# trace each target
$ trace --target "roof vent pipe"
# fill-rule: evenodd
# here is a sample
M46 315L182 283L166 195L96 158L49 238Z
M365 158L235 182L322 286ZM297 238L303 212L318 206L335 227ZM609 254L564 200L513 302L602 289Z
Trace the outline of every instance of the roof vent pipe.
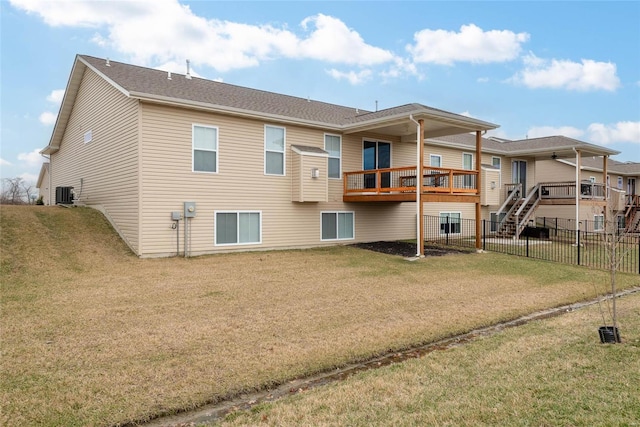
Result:
M378 109L378 100L376 100L375 103L375 110L377 113Z
M109 67L110 67L110 62L108 56L106 59L106 66Z
M190 70L190 61L188 58L186 61L187 71L185 77L185 78L190 79L191 79Z

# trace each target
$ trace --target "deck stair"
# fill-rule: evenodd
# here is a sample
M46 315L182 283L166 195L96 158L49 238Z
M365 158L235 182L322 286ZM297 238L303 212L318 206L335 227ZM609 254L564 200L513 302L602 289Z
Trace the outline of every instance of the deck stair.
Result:
M627 212L626 218L625 222L627 225L624 232L631 233L640 233L640 210L636 207Z
M497 230L496 236L502 238L509 238L518 239L521 233L527 225L529 220L535 211L541 198L540 185L536 185L529 192L525 198L509 198L511 203L502 206L509 209L500 223Z
M626 195L626 208L624 212L626 228L625 226L625 232L630 233L640 233L640 195Z

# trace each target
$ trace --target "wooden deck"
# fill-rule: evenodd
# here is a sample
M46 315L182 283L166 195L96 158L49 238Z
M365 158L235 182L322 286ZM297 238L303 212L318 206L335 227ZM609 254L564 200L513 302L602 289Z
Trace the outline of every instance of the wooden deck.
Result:
M409 167L393 168L348 172L344 173L344 186L343 201L348 202L415 202L417 190L417 167ZM474 170L453 169L423 166L422 171L422 183L421 192L423 202L464 202L475 203L479 201L479 192L477 188L478 172Z

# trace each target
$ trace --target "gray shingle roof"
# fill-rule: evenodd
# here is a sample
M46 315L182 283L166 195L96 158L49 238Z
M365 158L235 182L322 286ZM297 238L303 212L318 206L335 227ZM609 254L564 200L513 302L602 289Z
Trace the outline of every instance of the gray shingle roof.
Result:
M169 81L167 72L109 60L109 67L104 59L79 54L79 59L126 91L132 96L183 101L205 105L295 119L329 125L342 126L367 122L402 115L425 113L440 115L447 115L461 121L476 122L483 129L494 129L496 125L415 103L398 106L373 112L354 108L265 91L194 77L188 79L182 74L173 73Z
M563 136L551 136L546 137L518 140L504 140L501 142L486 138L482 138L482 151L499 154L507 156L512 155L534 155L537 153L550 153L557 150L559 155L572 155L572 147L583 151L589 155L613 155L620 152L603 147ZM472 147L475 147L475 136L467 133L463 134L453 135L436 138L434 140L439 141Z
M195 77L188 79L182 74L173 73L169 81L167 72L113 61L107 67L105 59L82 55L79 57L131 95L153 95L159 97L190 101L198 103L222 106L235 109L244 110L340 125L355 122L359 114L365 114L369 112L361 110L357 112L356 108L347 107L254 89L214 81Z

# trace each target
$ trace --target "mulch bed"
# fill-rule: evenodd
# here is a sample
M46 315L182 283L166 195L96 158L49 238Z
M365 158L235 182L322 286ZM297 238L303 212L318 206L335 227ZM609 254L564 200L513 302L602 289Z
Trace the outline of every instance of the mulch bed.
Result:
M397 241L377 241L379 242L361 243L350 245L355 247L391 255L397 255L405 257L411 257L415 256L417 251L416 244L407 242ZM440 256L455 253L469 253L469 251L451 248L447 248L425 245L425 256Z

